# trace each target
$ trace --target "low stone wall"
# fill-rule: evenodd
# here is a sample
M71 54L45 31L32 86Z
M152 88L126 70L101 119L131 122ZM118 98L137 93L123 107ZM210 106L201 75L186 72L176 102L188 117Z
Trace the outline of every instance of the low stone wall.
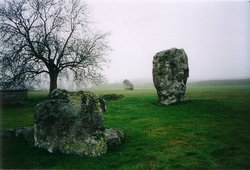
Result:
M21 90L0 90L0 101L3 105L10 104L20 104L24 103L27 99L28 95L28 91L27 89L23 89Z

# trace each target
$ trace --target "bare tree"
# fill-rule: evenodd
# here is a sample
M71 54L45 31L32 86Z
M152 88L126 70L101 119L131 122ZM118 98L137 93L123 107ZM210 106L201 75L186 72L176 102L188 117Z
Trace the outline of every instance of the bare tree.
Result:
M102 79L101 71L103 66L107 61L105 54L109 48L106 41L107 34L96 33L92 33L88 27L88 18L86 10L86 5L77 0L6 0L0 7L0 49L1 71L2 87L10 88L22 85L24 82L38 80L39 75L49 75L50 81L50 92L57 87L57 81L59 76L66 77L73 75L75 80L79 82L86 82L99 83Z

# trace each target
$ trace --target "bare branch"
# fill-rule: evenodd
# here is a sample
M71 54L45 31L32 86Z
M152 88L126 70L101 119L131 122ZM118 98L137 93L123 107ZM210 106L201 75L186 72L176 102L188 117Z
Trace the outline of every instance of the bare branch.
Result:
M102 77L100 73L103 64L107 62L105 56L106 52L109 48L106 40L107 34L95 34L90 32L87 28L87 16L86 5L79 0L65 0L61 1L53 0L7 0L0 5L0 60L2 64L0 77L4 80L0 85L7 84L9 88L17 84L21 84L27 81L36 81L37 76L47 74L50 76L50 89L56 88L56 81L58 76L64 76L71 72L74 76L75 80L79 82L91 82L96 83L101 81Z

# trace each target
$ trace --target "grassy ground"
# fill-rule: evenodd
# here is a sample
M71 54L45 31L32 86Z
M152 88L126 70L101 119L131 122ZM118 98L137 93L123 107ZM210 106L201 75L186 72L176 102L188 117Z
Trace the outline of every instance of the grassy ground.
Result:
M169 106L158 105L156 93L154 89L137 89L132 91L105 89L99 89L93 90L99 94L103 94L112 93L123 94L127 97L117 101L110 101L108 104L108 109L104 116L106 128L121 128L127 135L127 140L119 149L110 151L106 155L95 158L78 157L73 155L51 154L41 149L34 148L24 141L19 139L11 138L2 140L2 159L0 168L17 168L70 169L250 169L250 85L217 85L215 86L207 85L201 86L189 86L187 93L189 100L180 104ZM32 126L34 109L37 102L41 101L46 97L46 93L29 93L29 102L23 106L8 108L3 108L1 116L2 129L24 126Z

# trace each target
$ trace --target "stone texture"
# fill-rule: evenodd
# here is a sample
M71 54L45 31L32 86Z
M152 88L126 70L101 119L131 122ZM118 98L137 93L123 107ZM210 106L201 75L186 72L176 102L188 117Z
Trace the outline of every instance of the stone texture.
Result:
M156 54L153 59L153 77L154 85L157 90L158 97L160 103L167 105L181 101L185 100L186 83L189 76L188 58L184 50L182 49L173 48L168 50L162 51Z
M63 153L80 155L91 156L97 156L106 153L107 149L107 142L105 139L105 128L103 124L103 113L106 109L105 101L93 93L85 91L73 92L69 92L65 90L55 89L50 95L47 100L37 105L35 117L34 136L35 142L35 146L45 149L52 153L58 151Z
M126 78L123 82L123 86L125 90L133 90L134 88L133 84L128 80Z
M109 149L113 149L121 145L125 139L125 135L124 134L121 130L117 129L112 129L112 128L110 129L106 129L104 133L105 139L105 140L107 143Z

